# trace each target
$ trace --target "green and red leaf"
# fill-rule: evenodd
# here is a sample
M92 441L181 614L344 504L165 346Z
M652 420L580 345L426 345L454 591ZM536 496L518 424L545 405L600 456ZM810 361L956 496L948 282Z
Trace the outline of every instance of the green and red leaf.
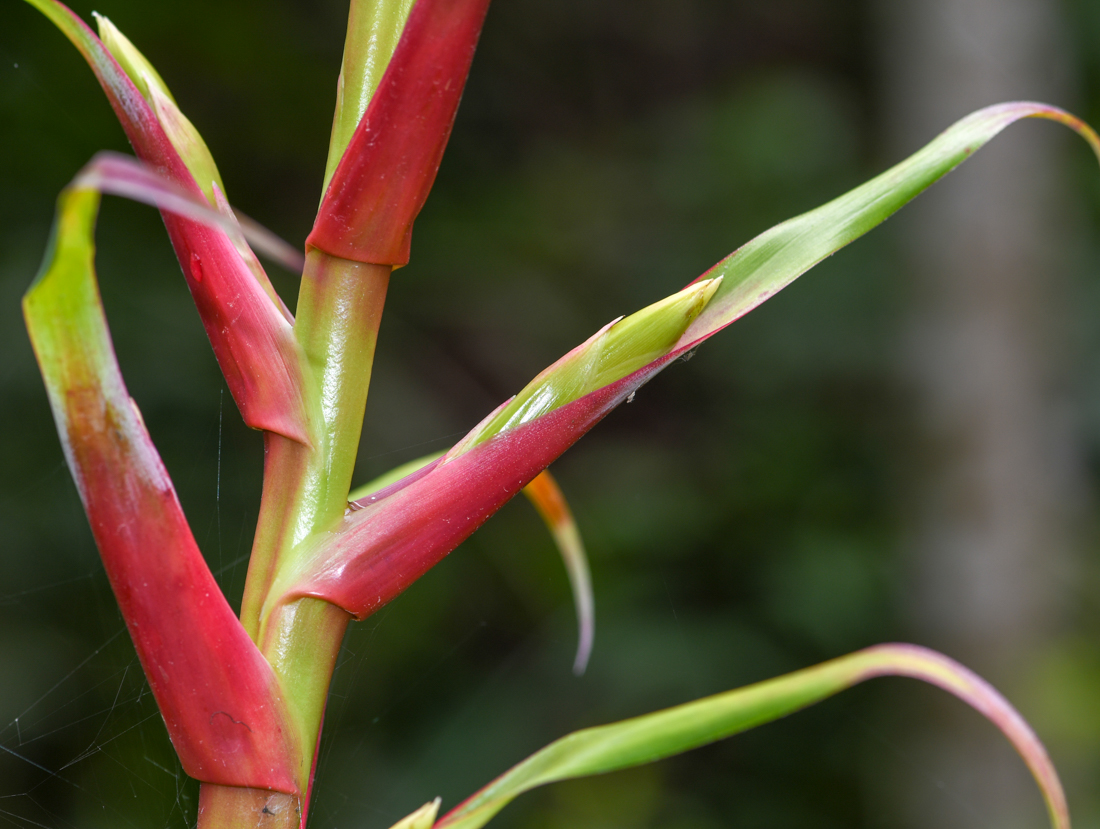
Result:
M517 765L438 820L437 829L479 829L519 794L549 783L623 769L663 759L779 719L869 679L885 676L905 676L933 684L963 700L998 727L1020 754L1040 787L1054 829L1070 829L1068 809L1061 783L1041 742L1011 704L985 681L965 667L943 655L915 645L889 644L872 647L819 665L722 694L620 722L574 732L545 747ZM430 804L413 814L423 817L431 813Z
M341 69L337 85L337 97L324 180L322 189L326 190L337 165L341 160L391 60L403 33L414 0L351 0Z
M277 677L241 625L214 580L191 533L170 480L120 375L94 275L92 237L100 195L92 189L71 188L61 193L53 236L41 271L24 299L24 314L65 453L114 592L185 772L200 780L224 785L266 788L296 794L303 790L302 749L288 720Z
M670 363L782 289L816 263L873 228L976 151L1007 126L1020 118L1037 117L1059 121L1079 132L1100 157L1100 141L1090 127L1064 111L1048 105L1025 102L988 107L962 119L914 155L861 186L816 209L774 227L744 245L678 294L605 328L536 377L522 392L490 414L439 461L372 495L370 505L347 516L343 526L302 555L293 572L283 573L268 603L304 596L327 599L361 619L396 596L447 554L609 412ZM679 328L671 324L682 311Z
M303 395L303 362L292 331L292 320L259 265L238 251L239 238L224 229L162 211L165 224L214 352L245 422L254 428L275 432L303 443L311 442L309 413ZM138 156L158 174L203 199L204 193L153 107L113 55L83 21L57 0L26 0L48 17L75 45L94 72ZM159 75L151 87L148 74L139 77L147 89L157 92L164 101L170 101ZM148 62L130 55L126 63L136 72ZM212 195L221 192L215 181L207 186ZM177 138L184 134L170 124Z
M595 608L590 571L584 545L571 510L550 470L543 470L523 490L524 495L531 501L551 532L565 565L573 594L578 626L578 645L573 667L574 673L579 676L585 672L594 642L595 630Z

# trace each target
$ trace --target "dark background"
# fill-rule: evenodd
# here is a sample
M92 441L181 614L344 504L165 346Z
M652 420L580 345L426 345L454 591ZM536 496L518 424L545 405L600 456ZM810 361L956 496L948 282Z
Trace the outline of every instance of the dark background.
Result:
M526 502L512 503L404 596L350 632L333 685L311 817L312 826L383 828L438 794L447 808L526 755L565 732L724 690L884 641L910 639L970 658L917 623L908 593L924 471L919 399L901 357L915 294L904 215L837 256L658 378L554 466L588 543L597 598L597 642L587 675L570 674L575 631L567 583L549 539ZM854 0L499 0L491 10L439 182L415 230L412 263L393 278L365 426L358 480L449 445L542 368L604 324L676 290L756 233L850 188L928 140L962 110L919 133L898 135L883 6ZM0 820L22 827L193 826L197 786L180 772L111 595L62 457L18 309L45 247L56 194L97 149L128 150L103 96L75 50L30 6L0 0L0 645ZM978 773L937 761L920 740L946 717L939 692L899 680L879 680L784 721L656 766L553 787L521 798L496 820L501 827L895 827L927 825L925 807L967 826L1003 826ZM106 0L98 5L150 58L211 147L235 205L296 244L305 238L319 197L347 5L332 1L146 3ZM122 368L176 484L196 536L232 602L239 602L259 496L262 439L239 424L155 211L108 198L100 212L97 269ZM1057 617L1005 685L1063 768L1079 827L1100 827L1100 658L1094 496L1100 445L1100 341L1096 338L1099 180L1083 143L1052 139L1057 287L1037 292L1050 305L1075 475L1065 554L1052 578ZM1100 116L1100 2L1054 3L1065 75L1055 103ZM1042 826L1042 803L1008 749L996 744L1020 802L1013 825ZM275 284L293 308L295 278L272 267Z

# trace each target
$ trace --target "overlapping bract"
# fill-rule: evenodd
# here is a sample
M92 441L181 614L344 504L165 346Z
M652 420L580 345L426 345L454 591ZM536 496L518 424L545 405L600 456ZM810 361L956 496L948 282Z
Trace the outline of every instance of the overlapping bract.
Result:
M602 329L491 414L447 454L363 499L331 531L315 532L278 565L264 610L304 598L322 599L361 618L391 600L455 547L611 410L679 356L758 305L822 259L872 228L1020 117L1045 117L1071 125L1100 154L1100 142L1090 128L1060 109L1018 102L989 108L965 118L911 158L844 196L758 236L679 293ZM97 201L91 173L61 198L58 228L46 267L25 300L27 318L66 452L113 586L185 770L206 782L303 794L314 747L301 746L272 669L230 610L203 562L171 486L118 373L92 274L91 233ZM288 313L257 262L226 200L212 157L149 62L104 18L100 27L109 49L75 15L54 0L29 0L66 33L92 66L139 156L156 172L146 185L165 222L219 363L247 424L310 447L315 390ZM391 59L344 149L349 115L338 113L332 148L341 151L307 244L322 254L364 264L400 266L408 260L411 227L437 174L488 0L389 0L388 24L405 21ZM1044 752L1018 716L984 683L942 657L902 646L885 646L758 686L622 724L572 735L540 752L447 816L440 825L478 827L516 794L534 785L665 756L787 713L868 677L889 672L917 676L961 695L1001 726L1026 757L1047 796L1055 825L1068 826L1064 800ZM432 804L409 818L406 826L430 827L437 807Z
M236 239L220 227L214 227L162 211L168 232L209 338L232 395L248 425L308 443L310 439L309 414L305 400L302 362L288 315L259 266L242 256ZM154 109L102 42L73 12L54 0L27 0L51 19L75 45L93 70L138 156L159 174L197 195L204 194Z
M295 794L303 790L302 751L288 718L278 681L268 663L245 632L213 578L190 531L171 482L123 382L115 357L94 276L92 235L100 196L91 189L69 189L61 194L52 243L41 272L24 299L24 313L65 452L120 608L184 769L199 780L234 786L258 786Z

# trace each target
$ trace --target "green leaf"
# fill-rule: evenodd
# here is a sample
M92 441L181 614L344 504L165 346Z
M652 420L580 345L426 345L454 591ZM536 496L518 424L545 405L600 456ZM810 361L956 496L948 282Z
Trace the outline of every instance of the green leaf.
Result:
M513 398L489 416L446 454L445 463L500 433L520 426L629 375L665 356L673 349L720 288L721 277L712 280L704 279L693 283L681 291L626 317L613 321L539 374Z
M1100 138L1086 123L1057 107L1035 102L1011 102L987 107L961 119L916 153L866 183L813 210L782 223L760 234L702 275L699 280L723 276L723 281L708 306L685 332L676 350L690 348L762 303L818 263L872 229L972 155L1007 126L1023 118L1043 118L1059 122L1080 133L1100 159Z
M300 272L305 264L301 253L269 230L250 219L240 220L231 209L221 210L213 208L197 194L160 175L149 166L132 157L109 151L100 151L77 175L70 186L75 189L91 189L131 199L242 237L259 251L288 270Z
M906 676L929 682L959 697L992 721L1018 750L1040 786L1054 828L1069 829L1069 818L1063 790L1045 749L1025 721L995 689L969 670L939 653L913 645L891 644L877 646L777 678L640 717L572 733L560 739L518 764L440 819L435 829L479 829L517 795L548 783L619 770L669 757L781 718L868 679L888 675Z

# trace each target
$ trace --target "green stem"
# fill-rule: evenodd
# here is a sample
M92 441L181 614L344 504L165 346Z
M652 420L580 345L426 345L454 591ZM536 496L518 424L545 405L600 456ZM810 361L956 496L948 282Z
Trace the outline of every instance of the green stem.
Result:
M305 445L271 433L265 434L265 461L263 497L242 605L241 620L278 677L304 752L299 778L303 791L307 790L331 675L350 615L321 600L305 599L274 607L265 617L262 605L281 567L292 561L299 546L343 519L360 437L380 319L391 267L347 261L313 250L307 256L294 329L307 363L308 397L318 401L311 417L311 445ZM250 791L203 785L202 829L269 825L271 803ZM295 806L304 814L306 803Z
M265 464L263 496L241 609L241 621L258 644L263 640L261 609L280 566L301 542L338 521L345 512L359 442L379 324L391 268L339 259L315 250L308 254L300 291L295 332L304 353L314 387L308 396L319 400L312 419L313 445L306 446L273 434L265 434Z

